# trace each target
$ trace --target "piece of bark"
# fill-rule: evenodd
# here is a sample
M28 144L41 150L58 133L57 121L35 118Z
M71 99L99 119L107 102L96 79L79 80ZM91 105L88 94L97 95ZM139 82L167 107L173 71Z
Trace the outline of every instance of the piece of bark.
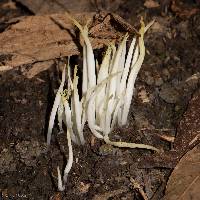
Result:
M49 68L54 64L54 61L52 60L48 60L50 61L38 62L32 65L32 68L26 72L23 73L26 77L30 79L32 78L41 72L48 69Z
M31 16L20 19L16 24L11 25L9 29L0 34L0 55L4 55L5 57L9 55L9 59L4 60L4 64L9 66L14 67L26 64L30 64L42 61L51 60L57 58L79 54L80 47L79 38L74 34L75 30L74 26L71 21L67 18L66 14L51 14L53 15L39 16ZM89 29L91 30L91 33L89 34L90 40L94 49L102 48L104 45L108 45L109 43L117 40L121 40L122 36L124 36L126 32L130 32L130 27L124 26L125 22L115 21L111 14L106 13L102 13L97 15L94 13L81 13L72 15L82 24L85 25L88 20L91 21Z
M88 12L95 11L95 7L94 6L90 0L72 0L74 1L68 0L15 0L18 2L22 4L28 8L29 10L35 14L50 14L64 12L68 11L81 12Z
M67 11L70 12L94 12L98 10L105 10L110 12L114 12L118 9L120 5L123 5L126 0L105 0L107 1L99 0L72 0L74 1L68 0L15 0L20 3L26 7L33 13L37 15L38 14L43 15L41 14L45 14L62 13Z

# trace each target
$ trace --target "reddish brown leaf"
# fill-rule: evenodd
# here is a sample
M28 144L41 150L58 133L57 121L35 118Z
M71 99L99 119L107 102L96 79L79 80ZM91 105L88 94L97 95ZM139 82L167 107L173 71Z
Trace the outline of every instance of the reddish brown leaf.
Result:
M194 147L194 145L198 143L200 139L199 134L200 136L200 109L199 105L200 99L200 90L198 90L193 96L193 97L190 102L188 108L183 117L183 118L180 123L179 127L177 131L177 135L174 144L174 148L175 150L183 153L188 151L189 150Z
M48 60L50 61L39 62L35 63L30 70L23 73L26 77L30 79L34 77L36 75L45 70L46 70L52 66L54 62L52 61L54 60Z
M199 200L200 196L199 194L200 182L200 145L199 145L195 147L190 151L184 155L172 173L167 184L166 194L163 200L188 200L190 199L195 200Z

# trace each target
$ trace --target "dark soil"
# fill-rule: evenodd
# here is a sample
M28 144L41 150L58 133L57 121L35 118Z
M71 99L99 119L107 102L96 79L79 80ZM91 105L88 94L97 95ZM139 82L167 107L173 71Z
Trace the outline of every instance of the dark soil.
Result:
M156 200L162 199L167 181L172 170L178 161L168 154L173 148L173 142L163 140L163 136L175 137L181 120L195 91L199 90L200 36L200 13L198 12L193 15L181 16L170 9L170 1L163 1L162 6L150 9L144 7L144 2L134 0L130 1L126 0L117 8L116 13L122 16L131 24L139 25L139 16L143 16L146 22L156 19L155 23L145 36L146 52L145 60L137 80L135 94L130 112L128 125L122 128L118 128L111 134L113 140L121 140L131 142L149 144L163 150L162 156L148 150L128 149L120 149L109 146L94 138L86 126L84 133L87 137L87 142L85 146L79 146L73 145L74 157L75 162L69 175L66 191L62 193L57 192L57 166L63 169L68 156L66 134L57 135L58 131L57 127L54 128L52 142L49 150L46 145L46 134L49 116L54 97L55 91L58 87L58 76L55 66L31 79L27 79L23 74L24 70L30 66L23 66L4 73L0 75L0 178L0 199L28 199L41 200L52 199L56 200L65 199L73 200L82 199L102 200L106 199L137 200L143 199L139 190L135 189L131 181L133 179L141 186L149 199ZM3 32L7 27L7 22L13 18L33 14L21 4L15 4L14 1L5 0L0 2L0 31ZM185 8L190 9L199 6L195 1L183 1ZM176 151L179 159L182 154L181 148ZM1 63L6 59L3 55L0 55ZM63 62L58 58L55 62Z

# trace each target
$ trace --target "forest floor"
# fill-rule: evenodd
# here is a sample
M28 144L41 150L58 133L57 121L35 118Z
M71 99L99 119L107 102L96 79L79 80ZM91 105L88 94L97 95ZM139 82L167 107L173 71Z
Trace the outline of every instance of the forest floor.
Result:
M57 166L63 169L66 163L68 154L66 135L62 134L58 135L58 127L54 127L51 147L47 148L46 137L48 121L55 95L55 90L59 87L57 65L61 66L67 59L66 55L57 56L46 59L49 63L44 65L47 69L28 77L28 72L37 63L29 60L15 64L14 54L18 49L8 54L5 49L0 48L0 66L7 66L11 60L14 67L7 71L0 72L0 183L1 199L8 199L59 200L63 199L74 200L80 199L97 200L138 200L142 199L157 200L171 200L180 198L188 200L187 195L192 195L193 199L199 199L198 194L194 191L193 182L199 188L200 184L198 170L192 173L194 179L186 180L178 179L182 184L177 184L177 174L183 173L181 177L186 177L191 170L189 165L180 165L178 172L173 171L180 161L189 160L185 155L192 152L193 156L189 156L193 163L199 163L199 158L194 156L200 153L199 141L200 121L200 91L199 87L200 79L200 9L198 1L189 0L185 1L150 1L125 0L107 1L97 1L96 5L90 3L86 0L82 1L79 4L75 1L66 7L68 1L43 1L42 8L38 10L38 5L34 1L12 0L1 0L0 5L0 39L22 20L30 16L45 15L60 12L68 8L74 12L92 12L102 10L106 12L113 12L120 16L127 22L138 27L141 15L146 23L155 19L155 23L145 35L146 56L136 82L136 91L132 103L127 126L115 129L111 134L112 140L149 144L163 151L159 154L148 150L138 149L122 149L106 145L103 141L96 139L87 127L83 130L87 141L84 146L73 145L74 157L74 162L69 175L65 192L57 192ZM81 56L75 55L71 57L73 63L81 63ZM56 2L65 2L64 6L59 6ZM45 58L37 54L36 58L45 60ZM9 43L9 37L4 43ZM18 48L14 43L12 48ZM97 49L96 54L102 51ZM34 44L29 49L34 48Z

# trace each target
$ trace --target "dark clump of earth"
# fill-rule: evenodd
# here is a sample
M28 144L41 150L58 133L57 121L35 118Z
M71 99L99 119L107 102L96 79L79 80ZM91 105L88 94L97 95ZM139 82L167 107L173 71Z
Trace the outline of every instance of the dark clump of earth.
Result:
M46 136L48 121L56 90L59 84L57 80L58 75L54 66L28 80L24 75L24 68L30 66L21 66L0 75L0 141L0 199L32 199L36 200L47 199L57 200L64 199L75 200L79 199L104 200L118 199L125 200L139 200L143 198L138 190L134 188L133 179L142 187L149 199L156 200L162 199L168 178L175 164L169 165L168 161L158 159L159 165L155 159L152 165L145 162L146 158L157 156L154 152L141 149L121 149L110 146L92 136L90 131L86 126L84 133L87 139L86 145L82 146L73 145L74 157L74 162L68 178L66 189L63 193L57 192L57 165L63 170L67 160L68 154L66 134L58 134L58 126L54 128L52 141L49 148L46 144ZM174 138L180 122L194 93L198 90L200 76L199 72L200 54L200 12L190 16L180 16L169 8L170 1L163 1L159 7L151 8L144 6L144 1L125 0L115 6L115 12L120 15L131 24L139 24L139 17L143 16L146 23L155 18L155 22L145 36L146 56L136 82L136 90L129 115L129 121L126 127L117 127L111 134L112 140L149 144L165 151L170 151L173 147L173 142L163 139L162 135ZM7 22L15 18L34 14L18 1L4 0L0 2L0 33L8 28ZM198 6L198 2L187 1L187 6ZM1 66L9 56L0 55ZM62 62L60 58L56 62Z

